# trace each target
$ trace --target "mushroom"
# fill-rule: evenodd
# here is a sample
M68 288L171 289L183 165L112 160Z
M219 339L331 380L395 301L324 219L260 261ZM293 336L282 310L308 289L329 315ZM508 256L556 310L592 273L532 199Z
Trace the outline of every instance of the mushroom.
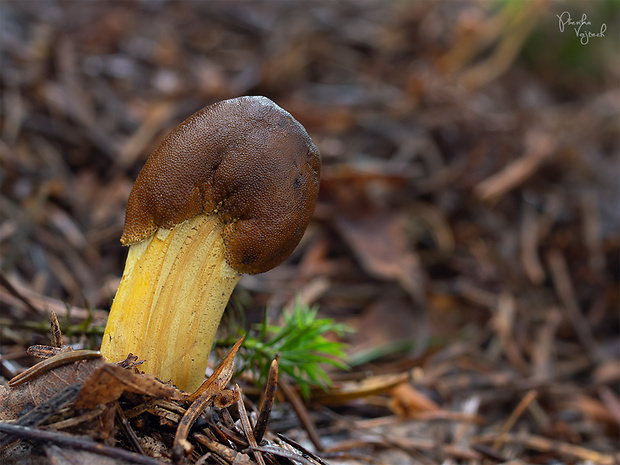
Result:
M255 274L267 271L284 261L298 244L311 218L318 194L320 167L320 153L302 125L287 112L265 97L240 97L209 105L191 116L174 129L151 155L139 174L129 197L121 243L130 247L120 285L113 302L103 338L101 352L108 361L123 360L130 352L145 361L141 369L165 381L171 381L186 391L196 390L203 382L208 356L222 315L234 287L243 273Z

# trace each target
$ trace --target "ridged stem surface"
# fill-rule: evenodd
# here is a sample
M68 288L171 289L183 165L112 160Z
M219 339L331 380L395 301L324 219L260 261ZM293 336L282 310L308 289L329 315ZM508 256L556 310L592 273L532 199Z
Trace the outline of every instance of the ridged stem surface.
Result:
M224 244L221 238L221 224L214 215L201 214L176 226L172 230L161 229L147 239L130 246L124 273L110 312L100 351L109 362L122 360L131 353L147 361L138 368L165 381L170 380L180 388L192 392L203 383L208 357L221 317L231 294L240 276L224 259Z

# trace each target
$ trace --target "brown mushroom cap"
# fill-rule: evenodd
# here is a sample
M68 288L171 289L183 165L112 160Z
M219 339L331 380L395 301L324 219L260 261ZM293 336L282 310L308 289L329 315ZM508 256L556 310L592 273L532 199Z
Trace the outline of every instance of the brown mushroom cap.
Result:
M320 169L320 153L303 127L287 112L265 97L240 97L219 102L204 108L188 118L172 131L149 158L137 178L129 198L121 243L125 245L134 244L153 234L158 228L170 228L201 213L216 214L223 225L222 237L226 247L226 260L237 272L253 274L264 272L280 264L298 244L311 218L318 194Z

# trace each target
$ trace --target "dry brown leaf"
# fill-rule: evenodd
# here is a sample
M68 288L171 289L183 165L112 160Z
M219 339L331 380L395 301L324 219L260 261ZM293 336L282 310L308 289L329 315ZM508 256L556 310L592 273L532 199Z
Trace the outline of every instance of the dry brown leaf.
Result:
M94 409L99 405L111 402L119 398L123 392L133 392L139 394L167 398L182 398L173 386L164 384L151 375L139 374L112 364L106 364L98 369L84 385L75 403L76 408L81 409Z
M348 402L352 400L374 395L385 394L398 385L405 382L409 376L408 372L399 374L388 374L368 377L358 382L348 382L338 383L328 390L313 392L312 399L322 404L340 404Z
M395 214L387 214L379 217L375 216L361 219L341 219L335 220L338 228L366 271L378 278L396 280L408 292L415 302L424 303L424 277L418 256L409 246L402 218Z
M97 370L106 364L103 358L97 358L76 362L55 368L43 373L39 377L19 385L14 388L7 390L0 386L0 421L15 420L33 408L39 405L58 392L66 387L76 383L85 383L93 374Z
M441 408L437 404L420 392L408 383L401 383L391 391L390 407L400 418L414 418L417 414L421 412L437 411Z

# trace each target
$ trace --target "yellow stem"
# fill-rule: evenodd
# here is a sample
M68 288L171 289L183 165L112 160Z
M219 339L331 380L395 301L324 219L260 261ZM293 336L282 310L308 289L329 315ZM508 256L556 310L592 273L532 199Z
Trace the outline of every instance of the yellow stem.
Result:
M196 390L203 381L209 353L223 312L240 275L224 259L224 244L221 237L221 224L214 215L201 214L170 229L160 229L152 236L130 247L123 276L112 306L102 342L101 353L109 362L123 360L130 352L146 362L139 368L165 381L170 380L180 388L190 392Z

